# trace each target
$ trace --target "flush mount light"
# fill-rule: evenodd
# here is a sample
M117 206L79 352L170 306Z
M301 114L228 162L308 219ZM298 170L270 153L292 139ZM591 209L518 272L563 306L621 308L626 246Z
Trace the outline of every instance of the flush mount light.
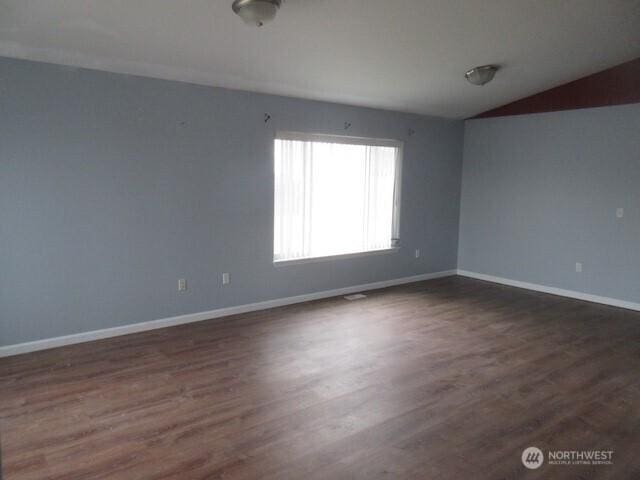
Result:
M235 0L232 5L233 10L246 24L261 27L266 23L274 19L278 10L281 5L281 0Z
M484 85L489 82L493 79L499 67L494 65L486 65L482 66L474 67L465 73L465 77L471 84L475 85L480 86Z

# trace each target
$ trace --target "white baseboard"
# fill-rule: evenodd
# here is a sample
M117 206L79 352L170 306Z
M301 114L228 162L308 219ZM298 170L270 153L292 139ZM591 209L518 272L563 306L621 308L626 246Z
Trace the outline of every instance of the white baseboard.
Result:
M163 328L244 313L321 299L345 295L364 291L444 277L456 275L456 270L450 270L359 285L266 301L230 307L133 324L98 330L85 332L47 339L0 347L0 358L96 340Z
M627 309L636 311L640 311L640 303L636 303L612 298L588 294L580 292L568 290L520 281L499 277L474 272L463 270L457 270L457 275L515 287L576 299L596 303Z

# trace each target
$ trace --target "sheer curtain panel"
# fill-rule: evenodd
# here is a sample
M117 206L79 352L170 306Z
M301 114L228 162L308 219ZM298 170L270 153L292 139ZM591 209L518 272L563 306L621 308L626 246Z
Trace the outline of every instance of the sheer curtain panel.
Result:
M401 144L395 141L285 133L280 133L275 140L275 172L274 261L287 261L389 249L396 246L398 240L399 190Z

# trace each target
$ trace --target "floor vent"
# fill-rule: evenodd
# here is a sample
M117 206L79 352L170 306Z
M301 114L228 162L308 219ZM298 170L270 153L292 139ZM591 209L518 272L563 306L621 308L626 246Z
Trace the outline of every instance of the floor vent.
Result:
M346 300L351 301L367 298L367 296L363 294L352 294L354 295L349 295L344 297Z

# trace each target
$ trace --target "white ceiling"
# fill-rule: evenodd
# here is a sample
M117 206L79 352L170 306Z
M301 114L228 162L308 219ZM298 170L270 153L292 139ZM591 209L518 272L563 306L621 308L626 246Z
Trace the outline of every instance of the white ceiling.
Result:
M246 26L231 12L231 0L0 0L0 55L247 90L457 118L466 117L640 56L640 0L286 0L274 23L260 29ZM484 87L470 86L462 76L469 67L493 62L505 66L492 83Z

